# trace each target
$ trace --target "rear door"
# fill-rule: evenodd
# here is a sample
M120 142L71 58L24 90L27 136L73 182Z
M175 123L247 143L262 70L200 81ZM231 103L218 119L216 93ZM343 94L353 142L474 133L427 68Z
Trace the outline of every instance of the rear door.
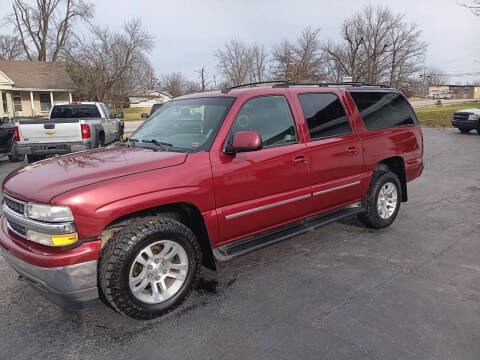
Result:
M298 98L308 129L310 140L307 144L308 159L310 166L310 176L312 188L312 204L314 211L318 212L327 210L360 200L362 192L361 182L365 177L363 173L363 156L361 140L358 134L354 132L348 115L340 99L336 93L299 93Z
M306 145L302 143L287 98L282 95L266 95L251 98L245 101L236 116L230 129L227 139L231 138L238 131L256 131L262 139L263 149L255 151L238 153L234 156L218 151L211 152L211 159L221 243L227 242L260 232L303 216L311 210L311 189L309 185Z

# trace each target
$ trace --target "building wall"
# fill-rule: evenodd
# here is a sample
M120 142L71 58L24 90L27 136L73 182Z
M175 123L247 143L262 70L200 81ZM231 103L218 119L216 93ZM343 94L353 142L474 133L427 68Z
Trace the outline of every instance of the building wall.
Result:
M475 88L474 86L473 94L473 98L476 99L480 99L480 86L476 86Z
M50 97L50 92L35 91L33 92L34 108L34 112L32 112L31 98L30 91L20 91L22 111L18 112L14 112L13 97L13 91L10 90L5 93L7 93L7 99L9 112L10 113L2 116L15 117L29 117L33 116L44 117L48 117L50 110L45 111L41 111L40 94L48 94ZM69 92L53 92L53 104L64 103L69 103ZM3 106L0 106L1 107L0 111L3 111Z

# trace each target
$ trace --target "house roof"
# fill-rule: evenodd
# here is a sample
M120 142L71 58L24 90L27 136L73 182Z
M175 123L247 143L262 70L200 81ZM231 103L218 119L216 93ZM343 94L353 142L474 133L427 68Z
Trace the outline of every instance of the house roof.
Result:
M32 90L36 89L47 90L73 90L77 87L61 63L44 62L36 61L16 61L0 60L0 71L13 81L13 89L27 89Z
M168 92L161 90L147 90L147 91L140 93L134 93L129 95L129 97L135 97L150 98L154 98L160 96L158 95L162 95L172 98L172 94L171 96Z

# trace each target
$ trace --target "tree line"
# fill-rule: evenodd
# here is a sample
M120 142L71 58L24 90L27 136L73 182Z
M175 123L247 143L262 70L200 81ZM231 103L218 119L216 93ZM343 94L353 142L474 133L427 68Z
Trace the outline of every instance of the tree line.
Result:
M92 23L95 12L94 2L86 0L38 0L33 4L26 0L13 0L11 12L4 18L4 22L13 25L13 34L0 34L0 58L63 62L78 87L75 98L110 102L120 105L129 95L150 90L165 90L175 97L183 94L260 81L289 80L300 82L339 82L345 79L392 86L410 94L418 87L446 81L439 69L423 67L427 45L423 40L418 25L406 21L404 14L395 13L385 6L367 6L343 22L339 38L335 40L322 38L321 28L306 27L296 39L283 39L268 49L262 44L244 42L238 39L231 39L213 53L217 67L215 74L208 72L204 65L195 70L197 76L195 80L188 79L182 71L159 75L154 70L149 60L154 44L153 36L143 28L140 19L134 18L125 21L119 32ZM89 30L80 36L75 31L75 26L82 21Z

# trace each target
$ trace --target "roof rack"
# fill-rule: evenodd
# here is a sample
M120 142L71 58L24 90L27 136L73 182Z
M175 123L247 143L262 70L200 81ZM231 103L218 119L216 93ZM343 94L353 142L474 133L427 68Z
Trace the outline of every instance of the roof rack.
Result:
M286 80L272 80L268 81L265 81L249 83L235 86L229 87L223 87L221 91L223 93L228 93L230 90L243 87L251 87L262 84L282 83L284 83L285 84L290 82L289 80L285 81Z
M245 87L251 87L262 84L275 84L271 87L276 88L287 88L291 86L316 86L323 87L336 86L367 87L374 87L389 88L390 86L386 84L370 84L363 82L335 82L313 83L297 83L291 80L273 80L269 81L266 81L250 83L240 85L231 87L224 87L221 91L223 93L227 93L233 89Z

